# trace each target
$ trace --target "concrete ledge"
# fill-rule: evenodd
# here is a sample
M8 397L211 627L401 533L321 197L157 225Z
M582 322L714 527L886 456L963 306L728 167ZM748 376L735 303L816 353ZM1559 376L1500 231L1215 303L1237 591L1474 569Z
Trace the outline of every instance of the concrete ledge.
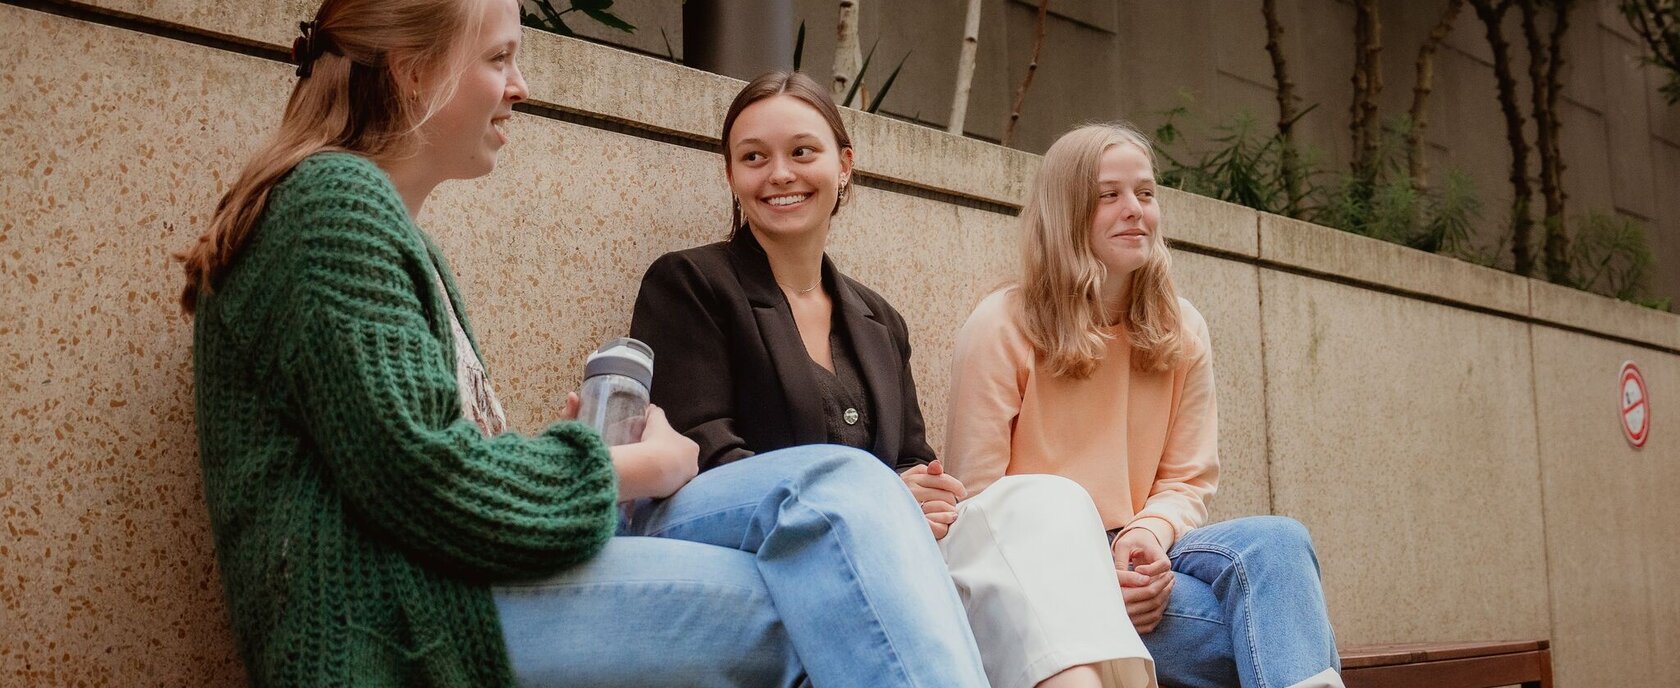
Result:
M1680 350L1680 316L1656 310L1539 280L1528 279L1528 287L1531 298L1531 315L1538 320L1609 335L1674 350Z
M1383 241L1280 216L1261 213L1259 225L1261 259L1284 265L1390 287L1519 316L1529 315L1528 280L1511 274Z
M521 66L531 87L531 102L715 144L727 106L743 82L597 44L527 28ZM858 169L864 175L1006 206L1019 206L1039 156L848 108L843 113L859 150ZM247 5L206 0L93 0L81 4L107 12L130 15L203 33L288 50L296 23L314 12L313 0L295 0Z
M1178 243L1235 254L1252 258L1259 257L1259 212L1246 207L1169 188L1160 188L1160 194L1164 231L1168 239Z

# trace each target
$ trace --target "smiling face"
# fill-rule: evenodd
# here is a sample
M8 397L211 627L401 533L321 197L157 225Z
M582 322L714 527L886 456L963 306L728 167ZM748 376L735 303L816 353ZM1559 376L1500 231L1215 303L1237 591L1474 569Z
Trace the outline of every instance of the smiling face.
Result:
M740 111L729 134L726 174L749 226L766 238L799 236L826 229L837 204L841 187L852 171L852 150L839 145L833 130L815 107L796 97L784 94L759 100Z
M1139 146L1127 143L1110 146L1102 154L1098 166L1096 206L1093 210L1089 237L1090 247L1095 258L1104 265L1110 280L1124 278L1145 265L1161 238L1158 231L1160 212L1156 199L1156 184L1148 155Z
M483 16L481 28L463 48L462 67L451 98L419 128L423 143L418 155L442 179L465 179L483 176L493 170L499 149L508 142L501 128L511 116L513 103L523 100L528 96L526 84L515 60L521 37L517 0L480 0ZM446 82L433 88L449 88Z

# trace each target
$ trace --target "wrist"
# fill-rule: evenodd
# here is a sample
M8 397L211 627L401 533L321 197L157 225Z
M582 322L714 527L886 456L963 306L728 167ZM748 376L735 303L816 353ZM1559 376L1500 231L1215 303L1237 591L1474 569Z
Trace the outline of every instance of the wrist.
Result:
M657 463L653 461L646 443L640 442L609 447L613 466L619 482L619 500L623 501L658 496L660 477Z

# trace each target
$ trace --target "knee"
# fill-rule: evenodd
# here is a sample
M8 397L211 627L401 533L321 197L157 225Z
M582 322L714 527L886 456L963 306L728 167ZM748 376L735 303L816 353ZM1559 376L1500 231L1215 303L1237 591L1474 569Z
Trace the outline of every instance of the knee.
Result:
M1310 533L1305 526L1293 518L1267 515L1244 519L1245 525L1250 531L1248 539L1254 546L1254 550L1263 552L1286 553L1296 556L1303 555L1317 559Z
M783 466L788 478L805 492L817 491L824 493L853 494L866 498L862 503L867 504L870 499L897 492L908 493L901 478L882 461L870 453L854 448L837 445L809 445L777 451L777 463Z
M987 510L1004 509L1010 516L1059 525L1090 522L1100 529L1101 519L1088 492L1081 484L1062 476L1049 474L1022 474L1003 477L986 489L980 504Z

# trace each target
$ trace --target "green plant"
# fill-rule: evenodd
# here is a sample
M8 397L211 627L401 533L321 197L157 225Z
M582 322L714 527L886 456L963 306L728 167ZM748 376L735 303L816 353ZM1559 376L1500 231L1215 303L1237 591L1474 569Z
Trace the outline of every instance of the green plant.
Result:
M1177 121L1188 114L1188 107L1181 106L1165 112L1165 122L1154 130L1161 162L1160 182L1168 186L1264 211L1286 215L1423 250L1478 260L1469 238L1480 208L1473 183L1464 173L1449 169L1436 187L1425 188L1410 177L1405 152L1405 123L1390 123L1374 152L1371 167L1363 173L1322 171L1313 156L1295 149L1296 169L1304 201L1291 210L1283 155L1292 144L1278 134L1263 135L1255 117L1245 112L1216 127L1209 150L1190 162L1172 153L1184 138Z
M1644 226L1636 220L1623 216L1604 212L1591 211L1577 218L1575 234L1570 251L1570 272L1571 286L1656 309L1668 310L1670 299L1651 296L1648 291L1648 282L1654 263Z
M608 27L628 33L633 33L637 28L613 14L611 8L615 0L572 0L565 10L556 10L550 0L521 0L520 7L521 21L523 25L544 30L564 36L574 36L575 32L564 21L563 16L573 12L581 12L588 17ZM535 12L527 9L528 5L535 7Z
M1256 134L1256 119L1249 113L1240 113L1230 121L1217 127L1211 149L1190 162L1172 154L1172 147L1183 139L1176 120L1189 113L1186 105L1167 110L1164 123L1156 128L1157 156L1164 163L1158 172L1160 184L1269 212L1284 213L1288 198L1282 158L1283 148L1289 144L1277 135L1263 136Z
M907 51L897 64L870 101L866 105L864 110L872 114L877 113L911 53ZM840 105L846 107L851 107L867 74L878 40L865 57L858 72ZM792 63L794 71L799 71L802 65L806 34L806 26L802 20L797 31Z

